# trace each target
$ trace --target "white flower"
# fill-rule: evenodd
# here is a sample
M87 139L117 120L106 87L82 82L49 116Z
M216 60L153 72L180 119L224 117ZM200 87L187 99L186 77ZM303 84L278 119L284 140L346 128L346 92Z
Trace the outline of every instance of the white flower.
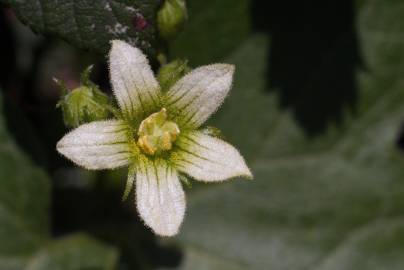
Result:
M112 41L112 47L109 58L110 62L110 75L114 93L122 113L120 119L92 122L78 127L63 137L57 144L57 150L75 163L87 169L112 169L129 165L128 184L129 190L136 181L136 199L138 212L146 224L157 234L164 236L171 236L177 234L185 213L185 196L178 175L183 173L199 181L214 182L240 176L252 178L252 175L243 158L233 146L217 138L205 134L198 129L221 104L231 88L234 66L226 64L215 64L200 67L190 72L169 89L162 91L150 67L147 59L141 51L122 41Z

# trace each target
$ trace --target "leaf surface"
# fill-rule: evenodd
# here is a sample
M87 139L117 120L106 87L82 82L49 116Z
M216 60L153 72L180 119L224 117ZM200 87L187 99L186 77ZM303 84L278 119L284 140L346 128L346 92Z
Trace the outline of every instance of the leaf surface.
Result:
M403 154L397 146L404 114L404 81L402 75L404 68L404 36L401 29L404 15L404 3L396 1L369 0L361 4L358 11L357 26L365 68L357 70L358 100L355 113L346 112L344 124L340 127L332 124L321 136L308 137L294 119L290 111L279 108L277 95L267 91L266 72L270 40L262 35L252 36L224 61L236 64L236 79L231 94L212 123L223 130L224 135L246 155L255 177L254 181L238 180L223 184L199 187L188 192L188 211L179 241L185 248L184 260L179 269L268 269L279 270L402 269L404 265L404 163Z
M25 269L29 270L40 269L64 270L101 269L113 269L117 260L117 253L115 249L98 242L85 235L78 235L55 240L50 237L50 223L49 219L50 197L50 180L46 173L32 162L17 146L7 128L5 118L0 113L0 238L0 269L11 270L18 270ZM3 103L0 95L0 111L3 112Z
M73 44L78 47L97 51L104 54L108 53L110 40L117 39L124 40L131 44L140 48L152 56L155 52L156 32L155 21L155 17L160 0L138 0L134 1L128 0L66 0L62 1L56 0L28 0L24 1L14 0L0 0L10 5L21 20L36 32L47 35L57 36Z

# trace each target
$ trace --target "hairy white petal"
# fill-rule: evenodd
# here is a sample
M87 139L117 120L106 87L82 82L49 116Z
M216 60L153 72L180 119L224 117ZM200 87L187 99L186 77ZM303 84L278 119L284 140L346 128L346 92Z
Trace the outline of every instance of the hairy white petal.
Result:
M202 133L198 131L194 131L181 135L177 140L176 144L178 148L172 155L172 160L179 170L198 180L210 182L216 181L220 181L239 176L243 176L249 178L253 177L243 158L238 151L238 150L229 144L221 140Z
M88 169L108 169L115 168L127 165L130 154L127 141L128 141L127 135L128 129L126 125L121 121L115 121L98 121L83 125L73 130L63 137L57 144L57 150L63 155L77 164Z
M145 55L137 48L133 47L127 43L119 40L112 41L112 46L109 57L110 69L110 75L114 93L121 109L129 116L141 118L145 116L157 107L160 91L160 87L156 79Z
M214 64L197 68L178 81L167 93L167 105L171 114L175 121L184 127L197 128L207 120L211 114L217 110L230 90L232 83L234 71L234 66L227 64Z
M139 162L138 169L136 175L136 186L137 208L141 217L150 228L157 234L164 236L172 236L177 234L185 213L185 195L178 177L177 171L170 166L164 160L150 160L144 159Z

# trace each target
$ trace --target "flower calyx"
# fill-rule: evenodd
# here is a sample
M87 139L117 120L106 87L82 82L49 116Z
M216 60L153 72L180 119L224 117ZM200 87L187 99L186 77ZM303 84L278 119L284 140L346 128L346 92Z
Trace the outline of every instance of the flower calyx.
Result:
M160 83L161 87L163 91L167 91L181 78L191 71L191 70L188 66L188 61L186 60L181 59L177 59L169 63L165 64L160 68L158 73L157 78Z

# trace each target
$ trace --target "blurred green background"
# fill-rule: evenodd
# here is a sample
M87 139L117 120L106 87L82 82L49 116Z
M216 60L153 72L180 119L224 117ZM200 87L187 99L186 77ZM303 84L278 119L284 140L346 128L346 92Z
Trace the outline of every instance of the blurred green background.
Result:
M400 0L323 1L191 0L187 2L189 19L182 33L163 46L156 33L155 15L162 1L132 0L67 1L45 0L0 0L0 86L1 90L0 141L0 270L131 269L235 270L247 269L260 270L384 270L404 270L404 2ZM208 123L221 129L227 140L240 149L254 173L255 180L236 179L225 183L184 185L187 195L187 213L179 235L172 238L155 237L139 220L134 206L134 194L123 204L121 198L126 179L126 170L93 172L79 169L56 153L55 144L66 132L60 111L55 108L61 92L51 77L63 79L71 89L78 86L80 72L90 64L96 64L92 79L107 93L111 93L105 55L111 38L120 38L142 47L153 60L162 46L171 58L187 58L191 67L218 62L236 64L234 87L221 109Z

